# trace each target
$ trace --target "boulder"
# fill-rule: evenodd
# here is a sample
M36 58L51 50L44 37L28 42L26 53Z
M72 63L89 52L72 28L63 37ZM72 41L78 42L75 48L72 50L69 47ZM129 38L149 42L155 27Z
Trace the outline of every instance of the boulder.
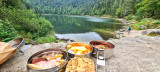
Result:
M160 29L149 29L142 31L142 34L149 34L154 32L155 33L160 33Z
M124 29L119 29L119 32L124 32L126 30Z
M136 22L129 22L132 24L136 24Z
M132 27L133 27L133 25L129 25Z
M70 40L70 42L76 42L74 40Z
M128 26L122 26L121 29L128 29Z
M144 29L148 28L147 27L143 25L139 25L138 28Z
M116 37L119 38L123 37L123 32L121 32L117 31L116 33Z
M141 34L146 35L147 33L147 31L145 30L141 32Z
M157 29L160 29L160 26L158 26Z
M126 23L129 24L131 23Z

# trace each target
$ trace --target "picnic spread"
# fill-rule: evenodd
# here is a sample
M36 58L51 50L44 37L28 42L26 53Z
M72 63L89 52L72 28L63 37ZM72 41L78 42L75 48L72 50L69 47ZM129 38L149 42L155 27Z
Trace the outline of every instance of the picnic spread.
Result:
M100 65L104 67L104 69L103 71L105 72L105 60L112 57L113 53L114 45L108 42L102 41L91 41L90 44L88 44L80 42L74 42L70 43L65 46L65 49L57 48L51 48L42 50L35 53L31 56L29 58L27 62L26 69L27 67L27 72L97 72L97 66ZM19 42L19 40L15 42L18 42L18 44L16 43L14 44L15 39L14 41L7 42L9 43L0 42L0 57L2 54L6 54L2 57L0 58L0 62L1 64L11 57L13 55L18 51L19 53L20 49L19 47L23 46L25 41L24 41L23 37ZM96 61L95 63L91 57L93 57L97 60ZM6 52L7 51L9 52Z

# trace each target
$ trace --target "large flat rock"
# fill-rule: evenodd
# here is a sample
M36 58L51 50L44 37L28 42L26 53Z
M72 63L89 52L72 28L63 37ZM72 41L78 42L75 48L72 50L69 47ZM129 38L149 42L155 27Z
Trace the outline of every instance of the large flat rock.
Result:
M114 50L114 54L112 58L106 60L106 72L160 72L160 41L158 40L152 40L136 38L123 38L119 39L115 39L107 40L110 42L114 44L115 46ZM44 49L51 48L62 48L64 49L67 44L68 43L47 43L45 44L35 45L31 47L25 51L24 50L24 55L19 55L17 54L15 55L7 61L0 66L0 72L26 72L26 67L27 59L34 53ZM103 72L103 67L99 66L98 68L98 72ZM94 57L93 60L95 60Z

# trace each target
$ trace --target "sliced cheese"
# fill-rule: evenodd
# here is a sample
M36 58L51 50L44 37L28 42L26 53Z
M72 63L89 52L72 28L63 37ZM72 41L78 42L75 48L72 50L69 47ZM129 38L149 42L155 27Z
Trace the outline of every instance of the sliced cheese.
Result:
M75 54L81 54L82 52L83 51L79 51Z
M72 47L71 50L75 50L84 51L87 49L84 47Z

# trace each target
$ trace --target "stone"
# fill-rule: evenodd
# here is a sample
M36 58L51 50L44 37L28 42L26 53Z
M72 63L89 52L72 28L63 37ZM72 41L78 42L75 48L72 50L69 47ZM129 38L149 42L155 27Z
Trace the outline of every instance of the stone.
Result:
M147 31L145 30L141 32L141 34L146 35L147 33Z
M128 27L126 26L122 26L121 29L126 29Z
M58 43L58 41L55 41L55 43Z
M132 27L133 27L133 25L129 25Z
M122 38L123 36L123 32L116 32L116 37L118 38Z
M124 32L126 30L124 29L120 29L119 32Z
M74 40L70 40L70 42L76 42Z
M143 25L139 25L138 28L145 29L147 29L147 27Z
M131 23L126 23L129 24Z
M160 29L160 26L158 26L157 29Z
M148 34L153 32L156 33L160 33L160 29L147 29L146 31L145 29L145 32L142 33Z
M35 41L34 41L31 39L29 39L29 40L32 45L36 45Z
M136 24L136 22L129 22L132 24Z

